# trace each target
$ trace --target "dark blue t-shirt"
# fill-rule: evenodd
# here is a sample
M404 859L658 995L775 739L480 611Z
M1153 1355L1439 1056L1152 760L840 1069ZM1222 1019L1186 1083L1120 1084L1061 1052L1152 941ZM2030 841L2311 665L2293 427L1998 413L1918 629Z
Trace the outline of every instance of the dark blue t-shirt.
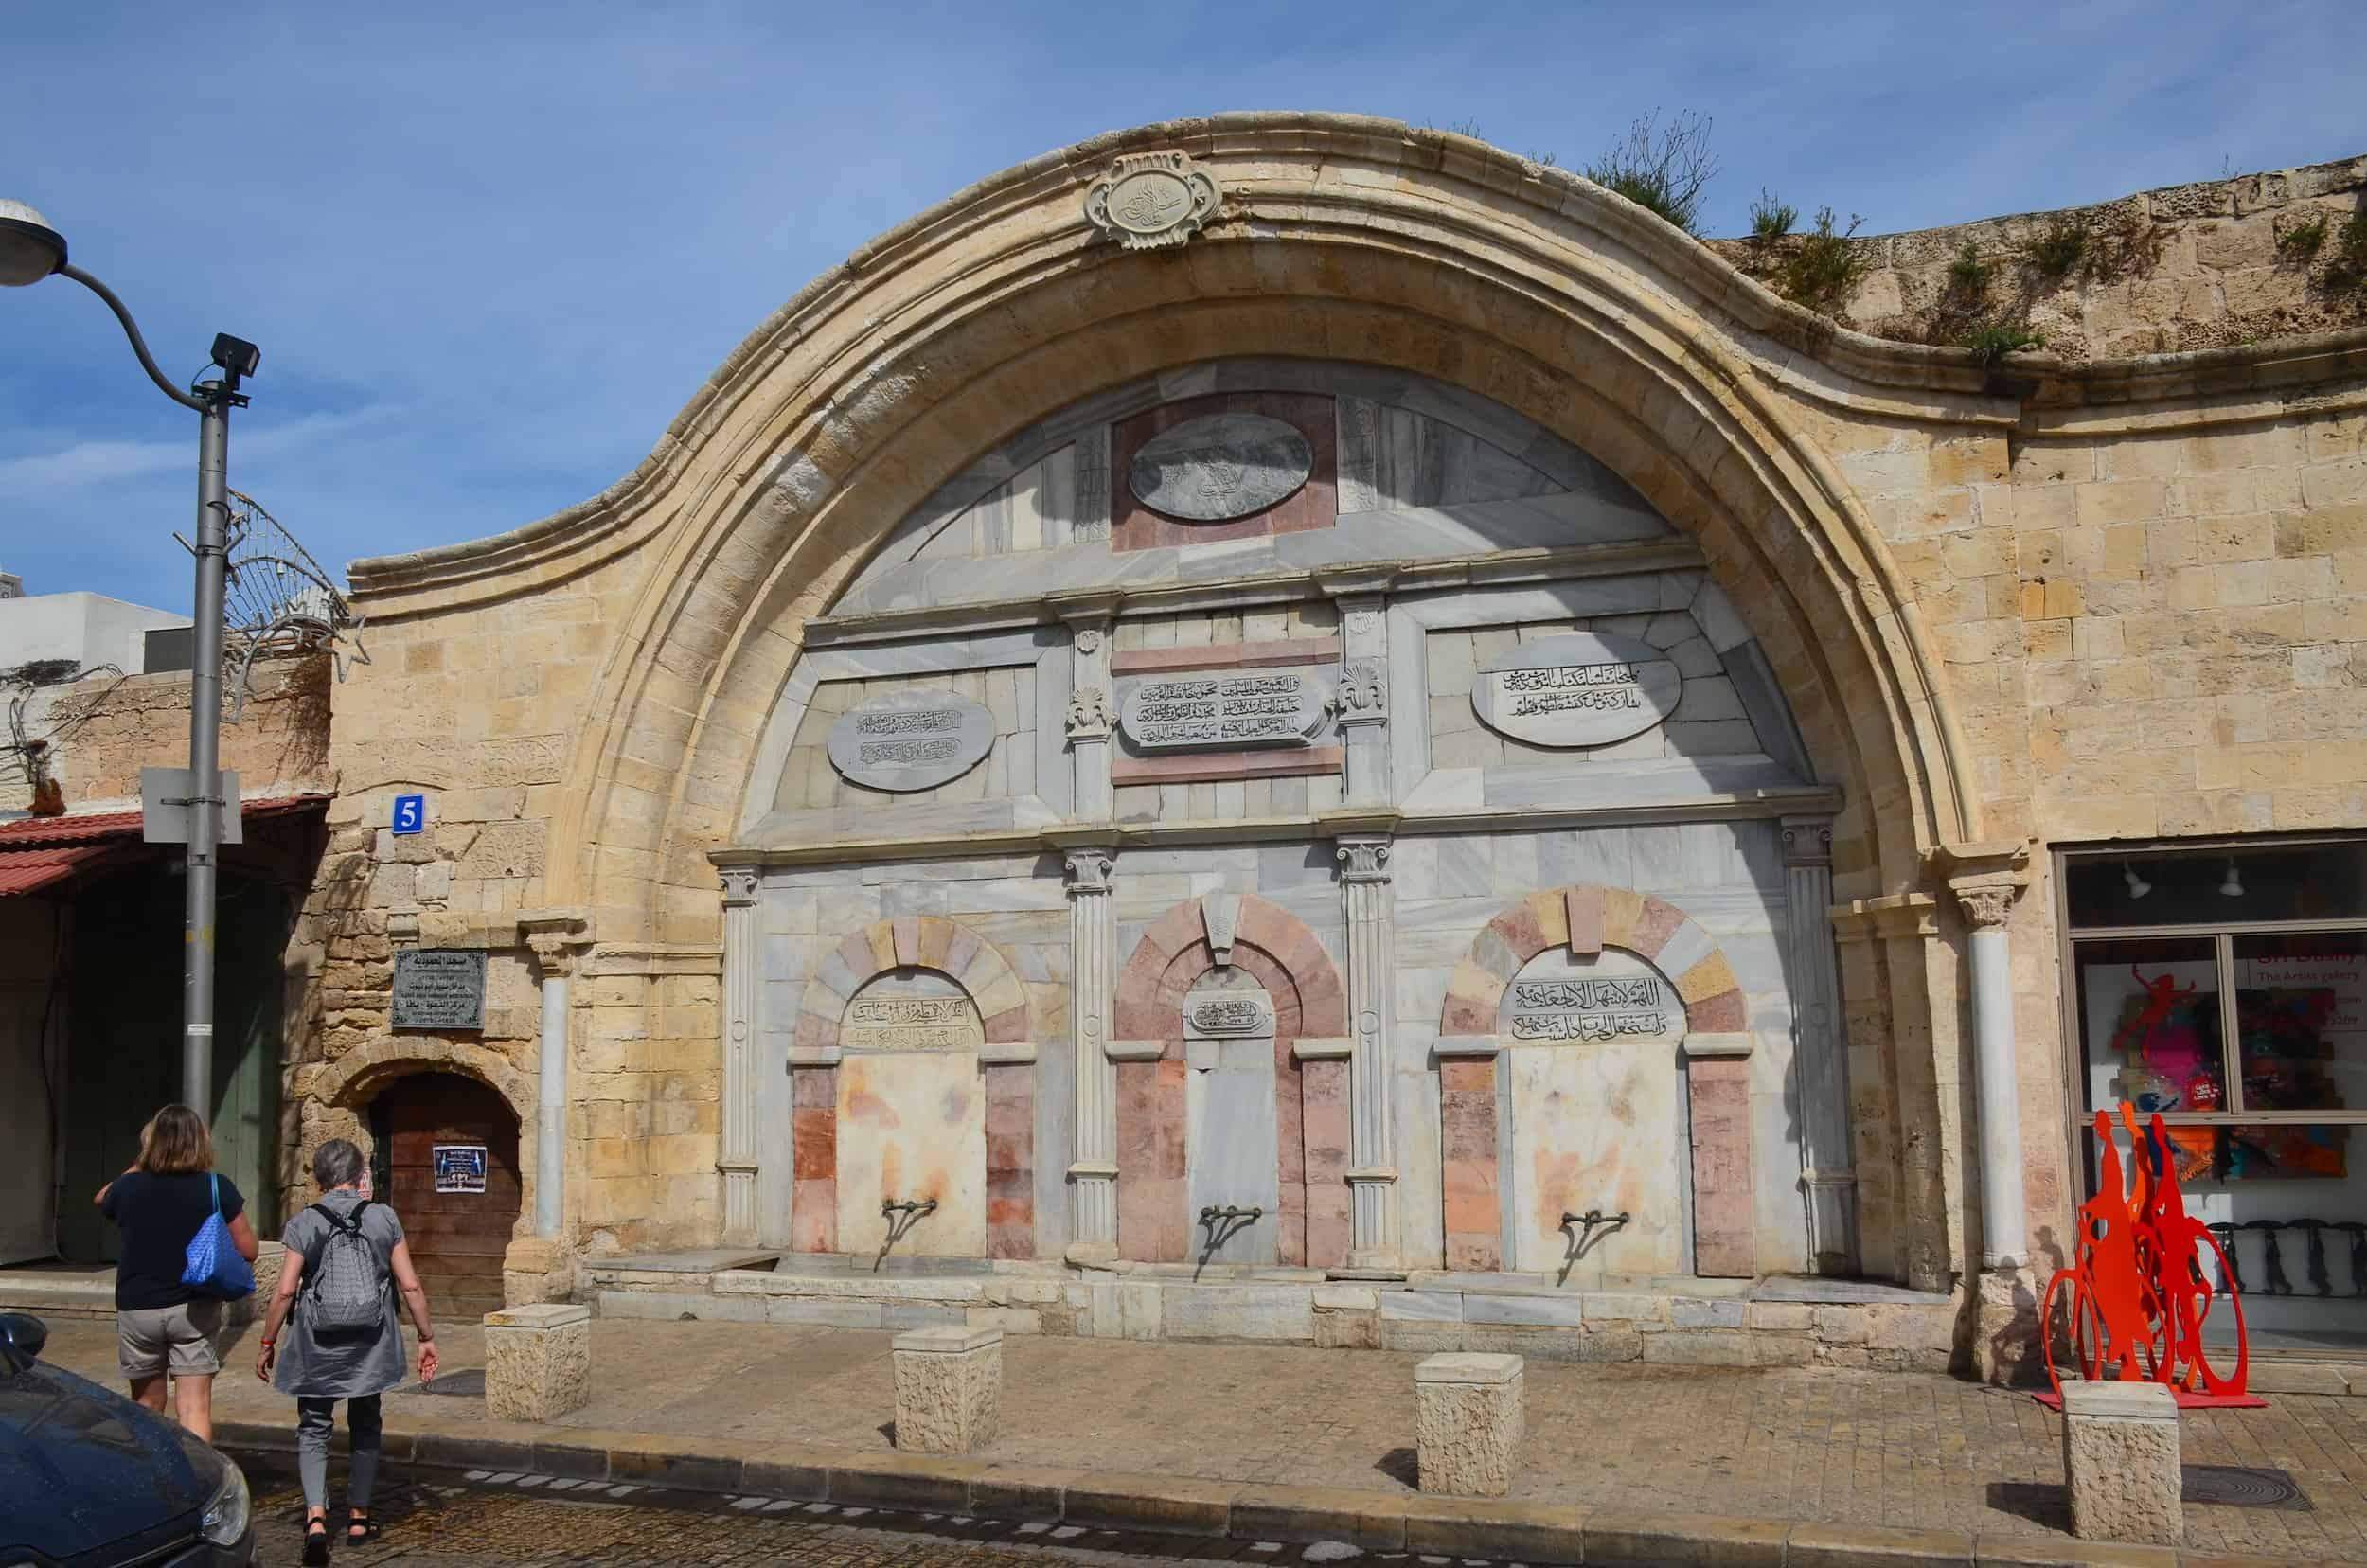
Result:
M221 1211L226 1223L243 1212L244 1199L230 1179L203 1171L157 1175L134 1171L116 1177L107 1193L100 1211L120 1228L122 1239L115 1299L119 1311L184 1305L194 1297L191 1289L182 1283L188 1245L213 1210L213 1184L218 1184Z

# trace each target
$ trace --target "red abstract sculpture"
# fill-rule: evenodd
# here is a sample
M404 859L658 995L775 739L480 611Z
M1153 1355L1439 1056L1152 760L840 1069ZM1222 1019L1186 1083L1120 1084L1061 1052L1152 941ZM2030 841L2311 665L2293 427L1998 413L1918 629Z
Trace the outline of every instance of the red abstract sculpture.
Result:
M2056 1298L2065 1287L2070 1341L2079 1375L2088 1380L2158 1381L2171 1388L2181 1406L2263 1404L2247 1392L2250 1349L2234 1273L2211 1230L2185 1211L2167 1128L2159 1113L2141 1131L2133 1106L2124 1101L2119 1110L2131 1140L2133 1168L2125 1179L2109 1112L2097 1111L2094 1122L2101 1165L2098 1191L2079 1211L2073 1267L2055 1273L2041 1300L2040 1316L2046 1363L2056 1400L2061 1391L2052 1333ZM2200 1267L2203 1247L2216 1261L2235 1327L2236 1359L2232 1375L2222 1376L2210 1362L2201 1335L2218 1291Z

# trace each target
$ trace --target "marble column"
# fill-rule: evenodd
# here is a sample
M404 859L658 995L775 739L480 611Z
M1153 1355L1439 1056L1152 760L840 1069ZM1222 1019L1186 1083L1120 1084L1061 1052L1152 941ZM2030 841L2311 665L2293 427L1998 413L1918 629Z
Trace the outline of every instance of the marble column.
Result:
M540 1036L539 1040L534 1233L538 1238L560 1238L564 1223L564 1178L569 1054L569 981L583 922L578 918L565 917L524 918L520 921L540 973Z
M1350 1167L1345 1174L1351 1196L1351 1237L1347 1272L1361 1275L1402 1274L1402 1262L1392 1114L1393 1079L1390 1022L1394 989L1394 892L1388 865L1392 841L1382 835L1357 835L1337 841L1345 915L1352 1048L1349 1087L1351 1116Z
M748 1246L756 1241L756 1119L757 1075L754 1058L760 977L758 914L759 873L754 866L730 866L720 871L723 886L723 1076L721 1152L717 1166L723 1178L723 1243Z
M1781 825L1787 882L1787 952L1793 1019L1794 1064L1800 1088L1803 1171L1813 1268L1819 1274L1848 1275L1857 1272L1856 1194L1847 1057L1840 1027L1840 989L1836 947L1831 925L1832 880L1828 818L1784 818Z
M1083 845L1064 848L1071 918L1071 1026L1076 1089L1075 1157L1068 1168L1073 1199L1072 1242L1066 1256L1079 1264L1107 1264L1117 1256L1116 1067L1107 1052L1114 975L1115 920L1111 894L1114 850L1107 845Z
M1115 814L1112 775L1112 736L1117 711L1112 686L1111 644L1115 599L1107 595L1079 597L1058 603L1055 610L1070 624L1073 649L1071 693L1065 723L1071 752L1074 818L1088 822L1108 822Z
M2012 873L1991 872L1951 878L1950 882L1969 928L1969 963L1975 1042L1984 1268L1990 1270L2018 1270L2027 1262L2026 1211L2019 1107L2020 1086L2014 1015L2015 1005L2007 922L2022 881Z

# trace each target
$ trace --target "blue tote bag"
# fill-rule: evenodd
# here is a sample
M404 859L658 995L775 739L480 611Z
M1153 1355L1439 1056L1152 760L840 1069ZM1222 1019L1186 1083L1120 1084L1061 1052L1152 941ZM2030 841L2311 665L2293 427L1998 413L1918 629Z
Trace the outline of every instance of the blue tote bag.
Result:
M257 1288L252 1267L238 1250L221 1212L218 1175L209 1175L209 1191L214 1208L187 1247L182 1283L199 1294L227 1301L250 1296Z

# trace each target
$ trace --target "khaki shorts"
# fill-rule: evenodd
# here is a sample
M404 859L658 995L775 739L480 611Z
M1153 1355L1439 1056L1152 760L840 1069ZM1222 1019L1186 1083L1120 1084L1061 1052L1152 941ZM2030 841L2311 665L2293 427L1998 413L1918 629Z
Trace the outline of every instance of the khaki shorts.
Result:
M219 1373L221 1364L214 1342L221 1326L222 1302L203 1297L176 1307L118 1310L119 1364L124 1377L133 1381L168 1372L176 1377L211 1376Z

